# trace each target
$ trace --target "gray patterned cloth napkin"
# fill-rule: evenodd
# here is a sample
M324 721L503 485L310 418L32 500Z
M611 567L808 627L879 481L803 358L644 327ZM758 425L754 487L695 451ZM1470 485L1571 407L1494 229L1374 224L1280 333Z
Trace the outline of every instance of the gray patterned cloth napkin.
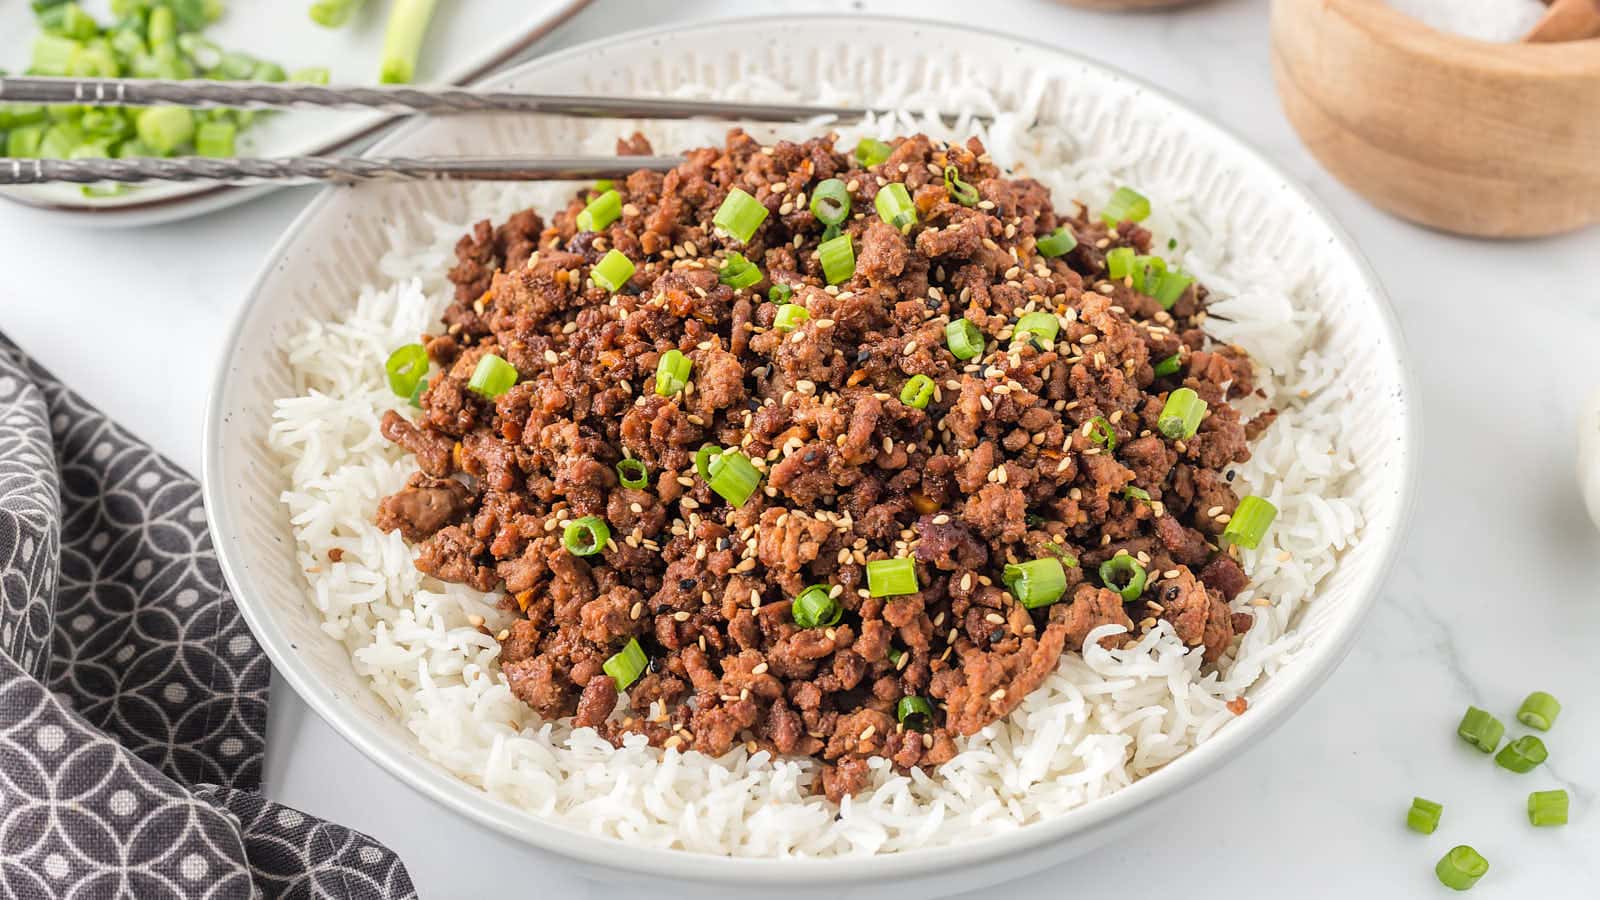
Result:
M260 797L270 668L234 605L216 562L195 480L70 392L0 334L0 896L6 899L335 898L386 900L416 897L404 865L389 850L367 836Z

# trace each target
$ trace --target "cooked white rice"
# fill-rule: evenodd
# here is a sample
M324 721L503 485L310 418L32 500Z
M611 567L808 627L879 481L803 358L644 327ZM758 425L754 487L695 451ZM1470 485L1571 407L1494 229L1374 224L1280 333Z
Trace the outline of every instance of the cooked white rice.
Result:
M380 268L389 283L365 289L347 314L333 321L308 321L284 349L295 374L296 395L277 402L270 439L293 487L284 494L313 603L328 634L348 646L356 670L440 765L505 802L582 830L656 847L747 857L861 855L964 842L1022 827L1110 794L1172 761L1232 721L1227 703L1286 664L1300 647L1296 614L1362 527L1362 514L1346 487L1354 466L1340 433L1346 392L1335 381L1338 362L1323 355L1306 285L1185 204L1184 185L1140 183L1156 209L1148 224L1219 297L1214 331L1249 348L1273 375L1262 384L1282 415L1255 446L1253 460L1238 470L1243 490L1268 497L1281 510L1266 542L1242 558L1254 585L1233 603L1256 621L1233 654L1206 673L1164 622L1129 649L1066 654L1059 669L1009 717L960 742L961 753L936 771L901 774L875 758L871 786L836 809L810 790L819 764L736 749L721 759L649 748L640 738L617 750L588 730L541 720L511 694L498 671L497 644L468 621L481 615L493 630L511 623L492 597L423 577L402 539L371 524L378 499L402 487L414 464L379 435L378 420L397 403L385 384L382 365L390 350L433 326L449 297L453 243L471 224L430 219L394 230ZM906 112L894 122L839 129L843 147L864 136L920 131L951 140L979 133L998 162L1047 183L1059 204L1075 198L1097 206L1126 175L1126 160L1081 156L1069 136L1047 127L1031 127L1031 101L984 128L965 120L952 127ZM532 202L551 208L555 189L475 188L472 219L503 216ZM644 125L658 149L721 143L722 127L695 123ZM904 110L963 104L971 110L996 112L994 98L976 85L960 96L902 96ZM782 87L750 81L718 96L785 96ZM608 152L616 131L596 127L585 151ZM826 100L860 101L835 90ZM332 548L343 550L341 562L328 564Z

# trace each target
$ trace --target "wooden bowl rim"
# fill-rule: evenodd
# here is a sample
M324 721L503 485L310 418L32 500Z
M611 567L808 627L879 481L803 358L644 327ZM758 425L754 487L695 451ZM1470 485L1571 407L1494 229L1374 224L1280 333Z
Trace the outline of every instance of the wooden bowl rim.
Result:
M1314 0L1315 4L1345 19L1376 42L1387 44L1394 50L1454 67L1485 73L1537 79L1600 79L1600 38L1554 43L1496 43L1438 30L1378 0ZM1291 3L1285 5L1289 11L1307 11L1314 3Z

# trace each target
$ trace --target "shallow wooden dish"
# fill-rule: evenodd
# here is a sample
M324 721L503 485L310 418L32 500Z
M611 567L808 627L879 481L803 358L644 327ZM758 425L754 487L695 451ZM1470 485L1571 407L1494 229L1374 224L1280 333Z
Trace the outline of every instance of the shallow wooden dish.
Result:
M1407 219L1450 232L1487 237L1527 237L1565 232L1600 222L1600 39L1551 44L1490 44L1435 31L1375 0L1272 0L1272 63L1280 96L1289 119L1314 155L1339 179L1377 205Z

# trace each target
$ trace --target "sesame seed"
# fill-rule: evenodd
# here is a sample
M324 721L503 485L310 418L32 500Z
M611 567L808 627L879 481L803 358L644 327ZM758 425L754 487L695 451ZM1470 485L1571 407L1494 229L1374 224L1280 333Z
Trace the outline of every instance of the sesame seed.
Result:
M871 738L875 732L875 725L868 725L860 734L858 740L864 742Z
M1005 620L1002 616L996 613L988 613L985 618L986 622L997 625L1004 624Z
M989 695L989 699L993 702L999 702L1005 699L1007 692L1005 688L1000 688Z
M686 621L690 618L690 614L685 611L678 611L673 614L672 618L677 622L682 622Z

